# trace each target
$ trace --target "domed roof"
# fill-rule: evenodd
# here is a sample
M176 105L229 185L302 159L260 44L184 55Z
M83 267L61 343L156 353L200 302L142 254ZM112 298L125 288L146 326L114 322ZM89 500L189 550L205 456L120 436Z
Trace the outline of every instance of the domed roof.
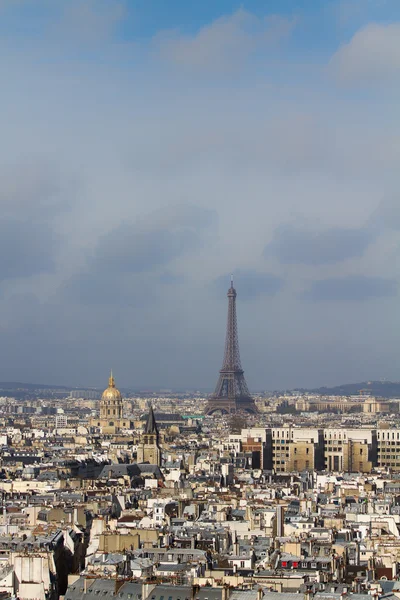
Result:
M116 387L114 378L111 371L111 374L109 378L109 384L107 389L103 392L102 396L102 400L122 400L122 396L120 392Z

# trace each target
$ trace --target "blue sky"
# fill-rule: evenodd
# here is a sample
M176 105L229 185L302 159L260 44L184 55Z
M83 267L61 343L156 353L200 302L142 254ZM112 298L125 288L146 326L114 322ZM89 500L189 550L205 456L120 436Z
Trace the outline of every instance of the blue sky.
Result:
M397 380L400 371L398 291L400 244L399 158L400 4L396 0L288 1L271 2L112 0L0 0L0 76L2 81L0 163L2 217L0 223L0 329L2 336L0 379L101 386L112 366L120 386L213 388L222 357L225 331L226 291L231 271L235 274L243 365L251 389L325 385L384 377Z

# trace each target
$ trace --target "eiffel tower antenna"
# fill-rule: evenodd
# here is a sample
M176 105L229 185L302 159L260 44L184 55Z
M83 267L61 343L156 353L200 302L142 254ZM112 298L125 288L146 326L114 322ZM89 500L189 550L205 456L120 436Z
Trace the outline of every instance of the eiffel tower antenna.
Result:
M240 358L237 324L236 307L236 300L237 294L233 284L233 274L231 277L231 285L227 293L228 301L228 314L224 356L223 363L215 390L210 398L206 407L205 413L210 415L214 412L220 411L223 413L232 413L240 410L256 414L257 410L254 401L250 394L245 380Z

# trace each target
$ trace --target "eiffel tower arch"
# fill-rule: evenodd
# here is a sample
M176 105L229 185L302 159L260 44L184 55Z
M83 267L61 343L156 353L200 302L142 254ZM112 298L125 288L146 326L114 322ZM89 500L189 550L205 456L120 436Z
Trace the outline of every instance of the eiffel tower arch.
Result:
M244 377L244 372L241 365L238 337L236 309L236 298L237 294L232 281L227 294L228 300L228 315L224 357L217 384L214 392L209 399L205 411L206 416L218 411L227 414L243 411L250 413L256 413L257 409L254 400L251 396Z

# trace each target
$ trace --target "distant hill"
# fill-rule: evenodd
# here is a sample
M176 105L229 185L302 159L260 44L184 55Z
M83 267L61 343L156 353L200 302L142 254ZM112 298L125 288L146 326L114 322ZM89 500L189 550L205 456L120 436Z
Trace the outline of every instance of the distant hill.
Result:
M40 384L25 383L17 382L0 382L0 390L29 390L29 391L41 389L45 389L70 390L72 387L54 385Z
M400 398L400 382L378 381L370 381L366 382L345 384L333 387L324 387L308 390L301 390L301 391L323 395L334 395L341 396L360 395L362 393L385 398Z

